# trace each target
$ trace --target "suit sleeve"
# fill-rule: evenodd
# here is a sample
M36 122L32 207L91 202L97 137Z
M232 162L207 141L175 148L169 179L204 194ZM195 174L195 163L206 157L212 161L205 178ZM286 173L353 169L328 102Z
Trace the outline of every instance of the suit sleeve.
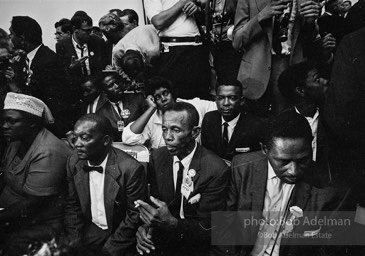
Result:
M249 0L238 1L235 17L235 27L233 33L233 47L237 50L241 50L245 51L250 45L250 44L254 43L257 37L266 35L260 24L258 20L258 15L254 16L255 17L250 17L250 4Z
M83 215L78 195L76 190L76 186L74 180L73 173L74 165L70 163L72 158L69 158L67 165L67 175L68 193L66 198L65 215L65 230L69 241L76 244L81 243L82 231L84 226Z
M138 211L134 208L134 202L138 199L145 200L146 196L146 173L142 165L138 164L127 174L125 188L126 195L127 201L127 211L125 219L121 221L120 225L118 227L115 231L109 238L105 244L104 249L110 254L114 256L126 255L128 253L135 250L135 245L136 241L135 236L138 227L140 223L139 220L139 215Z

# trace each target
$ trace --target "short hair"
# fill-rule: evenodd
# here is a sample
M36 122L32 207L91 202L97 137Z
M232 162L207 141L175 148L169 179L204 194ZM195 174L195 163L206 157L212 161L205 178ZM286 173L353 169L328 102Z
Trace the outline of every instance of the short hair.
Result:
M242 84L236 79L218 79L217 84L215 88L215 89L217 93L218 88L221 86L233 86L239 89L241 96L243 93Z
M271 118L267 121L267 123L263 140L264 145L269 149L272 147L275 138L282 138L295 139L302 138L311 143L313 138L311 129L309 124L305 117L299 114L294 111L284 111L278 115Z
M100 18L99 23L99 27L101 23L102 24L111 24L116 25L116 27L115 31L122 31L124 29L124 25L120 18L116 14L112 13L108 13L106 14Z
M91 114L87 114L80 117L77 121L75 125L80 123L83 122L91 122L95 124L95 128L96 130L101 132L103 135L107 135L112 136L112 127L110 121L104 116L98 114L92 113Z
M88 16L86 12L82 11L77 11L73 16L71 19L71 23L72 27L77 28L75 29L80 29L83 23L85 23L90 26L92 26L93 22L90 16Z
M40 26L37 21L27 16L13 16L11 23L12 30L13 30L16 35L24 37L24 40L27 42L38 45L42 43L42 30Z
M10 40L8 33L4 30L0 28L0 48L4 48L8 50L10 52L12 52L13 51L13 47Z
M131 24L133 22L136 21L136 25L138 26L139 20L138 14L132 9L124 9L121 13L120 17L124 16L128 16L128 19Z
M82 85L86 83L86 82L90 82L99 90L103 89L102 88L101 83L102 85L102 81L104 77L102 74L99 73L95 75L87 76L83 77L82 82L79 84Z
M61 20L55 23L55 28L60 27L61 27L61 31L65 33L70 33L71 35L72 31L72 27L71 22L69 19L63 18Z
M187 120L189 128L191 129L199 125L199 116L198 112L195 107L191 104L186 102L174 102L176 103L169 104L164 111L164 113L171 111L179 112L183 112L186 111L188 115L186 116L188 116Z
M325 3L325 11L328 11L329 12L333 10L334 6L334 4L338 2L340 0L327 0Z
M352 5L352 2L349 0L346 0L342 2L345 3L350 3L348 4Z
M314 62L305 61L305 62L298 63L290 66L285 70L281 73L278 79L278 86L279 90L284 97L291 101L294 101L296 96L296 87L306 87L306 80L308 76L309 71L317 68L317 64Z
M108 11L110 12L108 13L114 13L115 12L118 17L124 16L122 14L122 10L120 9L112 9Z
M138 51L134 50L127 50L124 54L120 60L120 65L123 71L129 76L133 78L139 73L144 71L145 67L145 66L142 54Z
M161 88L165 88L169 90L175 100L174 87L173 83L169 80L163 77L159 76L153 76L145 81L145 86L147 95L151 95L153 96L156 91Z

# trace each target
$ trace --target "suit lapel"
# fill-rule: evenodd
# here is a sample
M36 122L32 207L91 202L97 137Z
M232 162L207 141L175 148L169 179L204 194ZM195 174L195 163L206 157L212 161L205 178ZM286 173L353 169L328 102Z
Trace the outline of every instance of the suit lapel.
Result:
M167 150L167 149L162 152L160 159L159 157L157 165L160 167L155 169L161 171L156 175L157 179L157 183L159 186L159 195L162 199L162 195L164 197L163 200L164 201L168 204L174 200L175 188L174 190L173 171L173 158Z
M76 174L74 178L76 189L79 197L80 205L83 210L83 211L87 216L91 217L91 209L90 194L89 177L89 173L84 171L83 168L88 163L84 160L80 160L76 165Z
M41 57L42 57L43 54L42 53L44 49L45 46L42 44L36 53L33 59L31 64L30 69L34 71L37 67L38 62L39 62Z
M120 175L120 172L117 167L116 160L115 162L116 156L114 150L110 149L109 154L105 170L104 191L104 202L108 227L108 228L112 229L113 221L114 202L120 188L119 184L118 184L117 180Z

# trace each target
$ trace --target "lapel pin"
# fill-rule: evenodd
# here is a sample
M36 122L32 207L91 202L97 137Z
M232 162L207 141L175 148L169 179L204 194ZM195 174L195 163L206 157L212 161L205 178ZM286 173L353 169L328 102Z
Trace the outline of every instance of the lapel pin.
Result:
M193 169L188 170L188 173L187 173L190 178L192 178L196 175L196 171Z

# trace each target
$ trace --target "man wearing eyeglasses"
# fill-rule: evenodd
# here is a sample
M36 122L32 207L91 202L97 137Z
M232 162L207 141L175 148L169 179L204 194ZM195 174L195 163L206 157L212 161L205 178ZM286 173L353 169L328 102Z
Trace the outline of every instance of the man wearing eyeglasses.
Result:
M71 37L61 40L56 46L56 53L63 57L65 69L74 97L73 102L75 102L81 98L81 90L80 84L88 77L99 73L106 67L106 57L105 44L104 40L95 36L91 35L92 27L93 26L92 19L87 15L75 15L71 19L72 30L73 30Z

